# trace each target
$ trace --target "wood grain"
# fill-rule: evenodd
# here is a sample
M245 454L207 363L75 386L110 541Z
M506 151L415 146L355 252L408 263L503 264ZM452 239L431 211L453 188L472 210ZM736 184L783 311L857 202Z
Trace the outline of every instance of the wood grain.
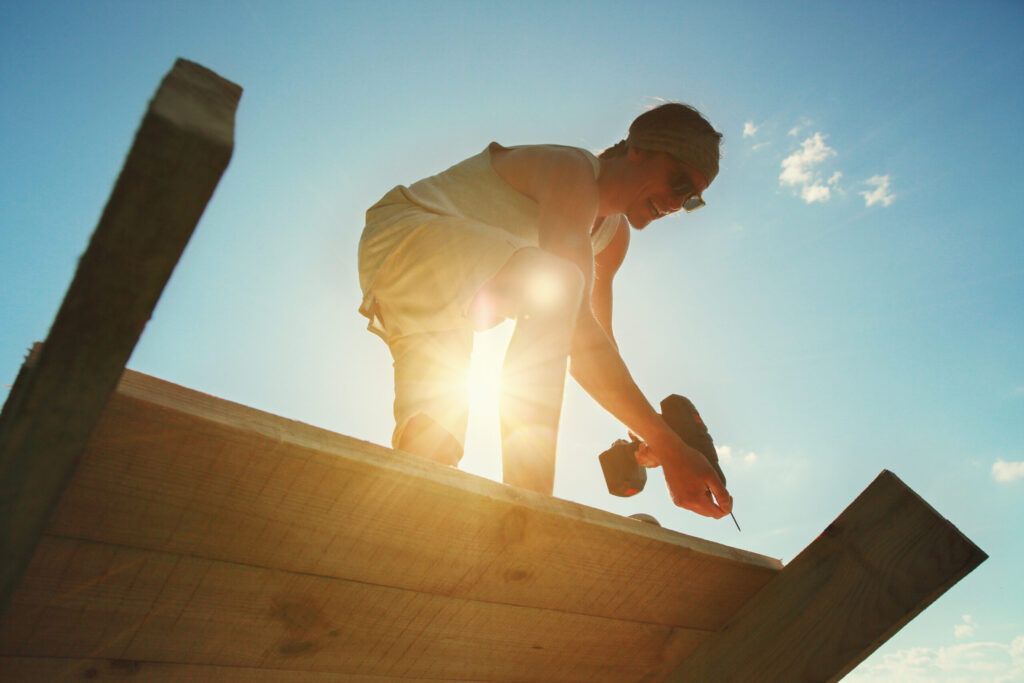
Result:
M449 680L621 682L658 680L708 634L702 632L539 609L472 601L338 579L105 544L44 536L0 628L0 654L7 656L64 657L164 662Z
M111 400L49 530L58 535L341 578L447 596L706 630L715 629L780 570L779 561L694 538L590 508L517 489L359 441L265 414L128 371L115 397Z
M733 617L720 634L710 639L674 671L668 681L832 681L841 678L939 596L988 557L892 473L885 471L812 543Z
M430 679L387 676L370 676L324 672L227 666L197 665L133 660L23 657L0 657L0 680L11 683L27 683L75 681L87 680L96 681L123 680L127 678L154 683L180 683L184 681L206 681L215 680L222 683L438 683L443 680L459 683L476 683L469 679Z
M0 415L0 582L0 614L20 576L101 411L112 391L169 277L232 155L234 116L242 89L200 66L180 59L162 82L143 119L116 184L40 353L21 370Z

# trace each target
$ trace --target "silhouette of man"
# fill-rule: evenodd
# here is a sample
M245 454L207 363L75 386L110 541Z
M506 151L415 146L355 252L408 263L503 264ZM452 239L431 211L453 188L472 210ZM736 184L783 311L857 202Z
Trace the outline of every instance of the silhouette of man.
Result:
M502 368L501 426L504 482L550 495L553 489L557 435L567 364L574 379L608 411L644 441L646 456L660 463L675 504L716 519L730 512L733 501L720 478L700 453L688 447L662 419L637 386L618 351L612 328L612 282L628 250L631 232L680 209L691 211L704 205L702 194L717 175L721 136L693 107L671 102L644 113L630 125L628 137L596 157L586 150L558 145L531 145L507 148L496 143L439 174L392 190L368 210L359 248L360 281L364 296L360 311L370 319L369 327L387 342L394 360L395 390L393 447L453 466L462 456L468 409L465 381L474 333L511 318L516 324Z

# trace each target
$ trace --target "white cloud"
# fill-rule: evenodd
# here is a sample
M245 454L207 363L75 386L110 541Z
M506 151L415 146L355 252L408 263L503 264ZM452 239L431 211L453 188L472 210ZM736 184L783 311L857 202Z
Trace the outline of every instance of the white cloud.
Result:
M904 683L976 682L997 683L1008 683L1024 679L1024 635L1019 635L1009 643L993 642L973 642L935 648L919 647L896 651L865 662L844 679L844 683L877 683L897 681Z
M998 458L991 468L992 477L996 482L1005 483L1010 483L1020 479L1024 478L1024 461L1005 461Z
M808 204L828 201L831 197L831 192L830 188L818 183L804 186L801 191L801 197Z
M891 180L889 175L875 175L865 181L865 184L875 187L873 190L860 192L859 194L864 197L866 206L870 207L876 204L880 204L884 207L890 206L893 202L896 196L890 189L890 184Z
M748 468L752 466L758 462L759 457L756 452L736 449L728 445L717 445L716 449L721 464L725 465Z
M769 146L771 143L766 141L765 142L761 142L753 145L751 149L755 151L756 151L765 147Z
M823 162L836 155L835 150L828 146L822 133L816 131L813 135L803 140L799 149L783 160L781 164L782 170L779 176L780 185L798 188L800 196L806 203L825 202L831 198L831 188L823 183L818 169ZM830 181L838 182L842 174L838 172L831 174Z
M835 171L829 178L827 182L828 185L833 187L837 186L839 182L843 177L843 173L839 171Z
M810 183L813 177L814 167L837 153L827 145L823 136L819 131L812 136L806 139L801 144L801 148L783 160L780 181L784 185L796 186Z
M744 124L742 136L745 138L749 137L753 137L757 132L759 130L759 126L755 125L752 121L748 121Z
M973 618L970 614L963 614L960 623L954 626L954 637L958 639L972 637L975 635L977 625Z

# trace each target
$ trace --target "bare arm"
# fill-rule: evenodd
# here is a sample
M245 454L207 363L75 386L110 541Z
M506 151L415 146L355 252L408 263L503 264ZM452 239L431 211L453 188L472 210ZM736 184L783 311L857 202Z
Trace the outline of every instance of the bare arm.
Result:
M595 273L594 285L591 300L591 307L595 317L614 345L618 346L614 336L612 321L613 305L613 280L623 261L628 249L629 241L629 226L622 220L609 244L594 257Z

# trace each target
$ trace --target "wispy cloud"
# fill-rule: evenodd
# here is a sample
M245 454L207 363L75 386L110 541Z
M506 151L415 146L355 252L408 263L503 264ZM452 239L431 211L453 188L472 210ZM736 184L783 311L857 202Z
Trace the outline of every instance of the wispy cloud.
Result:
M753 121L747 121L744 125L742 134L743 138L753 137L757 132L759 130L759 126L755 125Z
M811 119L804 117L799 120L794 126L790 128L787 134L792 137L798 136L802 131L813 123Z
M751 149L755 151L759 150L770 145L771 143L767 141L763 142L762 142L754 144Z
M839 172L833 173L827 182L823 181L819 168L829 158L836 156L836 151L825 142L825 136L820 132L816 132L804 140L799 148L783 160L781 164L782 169L779 176L780 185L797 189L801 198L808 204L828 201L831 197L831 188L843 175Z
M864 197L866 206L870 207L880 203L884 208L890 206L894 201L896 196L890 188L891 180L889 175L875 175L864 182L875 189L858 193Z
M991 470L992 477L996 482L1003 483L1010 483L1024 478L1024 461L1005 461L1001 459L997 459L993 464Z
M811 460L802 456L784 453L756 451L727 444L716 444L716 449L722 469L730 484L747 477L756 477L757 481L772 481L771 494L782 498L787 497L806 486L811 472Z
M728 445L718 445L716 448L720 462L724 465L750 467L754 466L758 462L759 458L757 452L735 448Z
M1008 683L1021 680L1024 675L1024 635L1019 635L1008 643L996 642L973 642L935 648L915 647L890 653L862 665L843 680L848 683L877 683L897 681L904 683L926 683L976 681L984 681L994 683Z
M974 637L977 625L971 614L964 614L961 618L961 622L954 626L954 637L958 639Z

